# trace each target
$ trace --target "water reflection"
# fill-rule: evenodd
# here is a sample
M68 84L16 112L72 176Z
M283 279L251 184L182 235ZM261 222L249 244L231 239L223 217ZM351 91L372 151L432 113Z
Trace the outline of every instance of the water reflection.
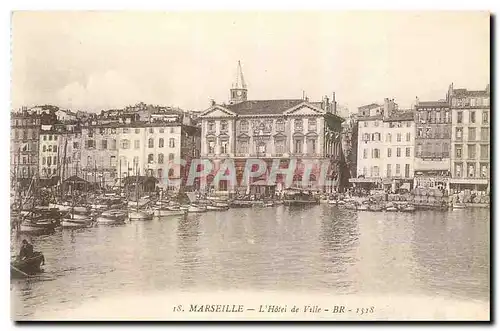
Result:
M177 217L156 218L146 222L133 222L120 226L104 226L75 230L58 230L53 235L29 238L46 257L45 273L40 279L13 281L11 285L12 302L17 318L28 317L75 307L89 300L127 293L144 293L168 290L199 291L263 290L304 292L319 291L337 294L384 295L439 295L443 297L459 296L472 299L489 300L489 210L463 210L444 213L430 212L418 212L414 214L355 212L326 204L305 208L293 208L282 206L266 208L236 209ZM13 254L18 248L17 243L24 238L13 238Z

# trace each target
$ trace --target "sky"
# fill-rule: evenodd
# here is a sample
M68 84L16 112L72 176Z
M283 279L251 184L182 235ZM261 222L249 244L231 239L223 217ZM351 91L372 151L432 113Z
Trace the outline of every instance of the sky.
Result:
M484 89L490 80L490 27L489 14L485 12L15 12L12 16L12 108L48 104L71 109L97 112L103 109L120 108L140 102L179 107L188 110L206 110L212 98L219 103L228 102L230 85L236 80L237 60L241 61L249 98L254 100L269 99L301 98L304 90L311 101L320 101L323 96L336 94L337 103L353 112L360 106L392 97L403 108L410 108L418 95L420 101L444 99L450 82L455 88Z

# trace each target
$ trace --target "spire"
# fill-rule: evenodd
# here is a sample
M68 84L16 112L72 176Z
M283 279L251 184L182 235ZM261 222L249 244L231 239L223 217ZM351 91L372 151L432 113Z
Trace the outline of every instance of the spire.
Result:
M236 82L233 86L233 88L240 89L246 89L247 87L244 78L240 61L238 61L237 72L236 78Z

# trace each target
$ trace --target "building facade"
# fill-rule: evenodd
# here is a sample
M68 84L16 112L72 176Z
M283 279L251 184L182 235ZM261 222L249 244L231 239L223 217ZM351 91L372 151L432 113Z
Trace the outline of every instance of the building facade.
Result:
M238 191L246 188L240 186L246 162L250 159L259 159L265 162L269 170L274 160L280 160L281 168L287 168L291 159L300 164L296 169L301 169L302 165L309 162L314 163L329 162L335 159L335 146L339 146L337 154L341 151L340 138L335 145L328 142L325 136L326 131L325 115L332 112L333 107L331 103L325 99L321 102L310 102L306 99L258 100L247 100L248 93L240 66L238 62L238 76L237 81L230 90L230 99L229 104L214 104L198 117L201 121L201 157L214 163L214 169L205 182L200 184L205 190L208 186L218 191ZM223 181L212 182L213 176L217 171L219 166L227 159L234 160L236 171L236 187L230 187L231 183ZM277 190L284 190L287 186L282 177L278 176L276 183ZM317 181L317 176L311 175L310 182L311 188ZM294 175L296 185L300 185L298 179L300 171Z
M21 112L12 113L11 118L11 134L10 151L11 179L29 179L38 174L39 168L39 137L41 125L41 120L40 115L30 112L25 107Z
M477 190L486 190L489 184L490 172L490 96L489 84L485 90L475 91L463 89L453 89L453 84L450 89L451 101L452 135L451 140L452 151L451 156L451 190L460 190L465 188Z
M447 95L446 100L438 101L426 101L422 102L417 99L415 106L415 126L416 130L415 145L415 178L414 187L449 189L450 167L451 125L451 118L449 98Z

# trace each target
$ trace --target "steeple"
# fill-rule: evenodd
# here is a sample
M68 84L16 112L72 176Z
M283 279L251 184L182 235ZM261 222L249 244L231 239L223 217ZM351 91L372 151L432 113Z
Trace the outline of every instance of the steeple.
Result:
M238 61L237 71L236 76L236 80L231 89L230 90L230 104L233 104L245 101L247 100L247 86L245 82L241 65L241 61Z

